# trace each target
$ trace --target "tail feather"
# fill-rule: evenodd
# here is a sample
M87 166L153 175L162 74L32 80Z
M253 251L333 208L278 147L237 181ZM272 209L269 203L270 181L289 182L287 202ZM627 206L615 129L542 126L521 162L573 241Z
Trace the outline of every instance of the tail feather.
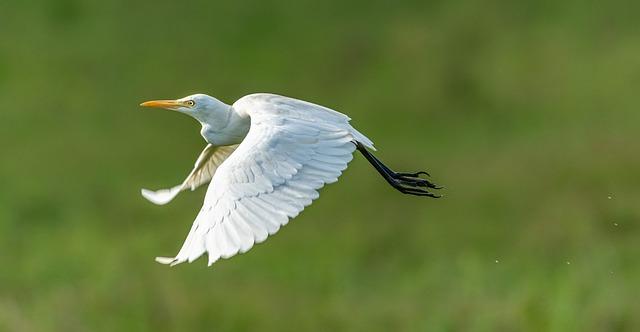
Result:
M366 147L374 151L376 151L376 149L372 141L364 135L354 128L352 126L351 130L351 134L357 142L359 142Z

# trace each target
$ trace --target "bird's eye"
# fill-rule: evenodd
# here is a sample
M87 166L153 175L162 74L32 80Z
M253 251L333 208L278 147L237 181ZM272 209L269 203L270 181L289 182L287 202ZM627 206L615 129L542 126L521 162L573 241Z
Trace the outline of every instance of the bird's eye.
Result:
M192 100L188 100L186 103L188 106L193 107L195 104L196 103Z

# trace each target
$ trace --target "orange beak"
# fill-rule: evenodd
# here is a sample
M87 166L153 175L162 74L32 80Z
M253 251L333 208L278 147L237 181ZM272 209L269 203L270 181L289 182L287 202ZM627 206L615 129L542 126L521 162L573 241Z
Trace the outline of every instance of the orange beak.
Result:
M147 107L151 107L162 108L171 110L175 110L180 107L186 106L183 102L175 100L154 100L152 101L147 101L140 104L140 106Z

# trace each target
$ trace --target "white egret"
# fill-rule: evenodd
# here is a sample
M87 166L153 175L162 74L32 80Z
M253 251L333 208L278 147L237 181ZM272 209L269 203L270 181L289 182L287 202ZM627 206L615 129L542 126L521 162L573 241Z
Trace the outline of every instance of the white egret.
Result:
M182 183L172 188L155 191L143 189L141 194L154 204L166 204L180 192L188 189L192 190L210 181L203 204L181 249L174 258L158 257L157 262L174 265L187 261L192 262L207 252L209 266L221 258L228 258L247 251L256 243L260 243L297 215L319 195L317 191L325 184L335 182L352 158L352 154L357 148L383 177L390 184L402 193L439 198L427 189L441 189L421 176L427 172L407 173L394 173L367 150L374 150L372 141L351 126L346 115L316 104L273 94L249 94L230 106L208 95L196 94L175 100L159 100L144 102L140 106L165 108L189 115L202 123L201 134L208 144L198 158L192 171Z

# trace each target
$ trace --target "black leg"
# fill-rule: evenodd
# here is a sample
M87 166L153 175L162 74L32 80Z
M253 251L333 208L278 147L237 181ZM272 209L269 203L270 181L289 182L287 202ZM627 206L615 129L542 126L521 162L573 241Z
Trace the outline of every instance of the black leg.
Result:
M365 151L360 150L363 154L365 153L377 163L388 174L394 179L399 181L404 184L422 187L426 187L434 189L443 189L440 187L426 179L421 178L418 176L422 174L430 176L426 171L421 171L413 173L407 173L395 172L391 170L378 159L374 156L364 147L361 148Z
M425 196L435 198L440 198L441 196L430 192L423 188L438 189L443 189L440 187L426 179L419 177L422 174L429 176L427 172L423 171L412 173L396 173L390 169L374 156L360 143L356 141L354 143L358 149L369 162L383 177L389 184L397 190L405 194L420 196Z

